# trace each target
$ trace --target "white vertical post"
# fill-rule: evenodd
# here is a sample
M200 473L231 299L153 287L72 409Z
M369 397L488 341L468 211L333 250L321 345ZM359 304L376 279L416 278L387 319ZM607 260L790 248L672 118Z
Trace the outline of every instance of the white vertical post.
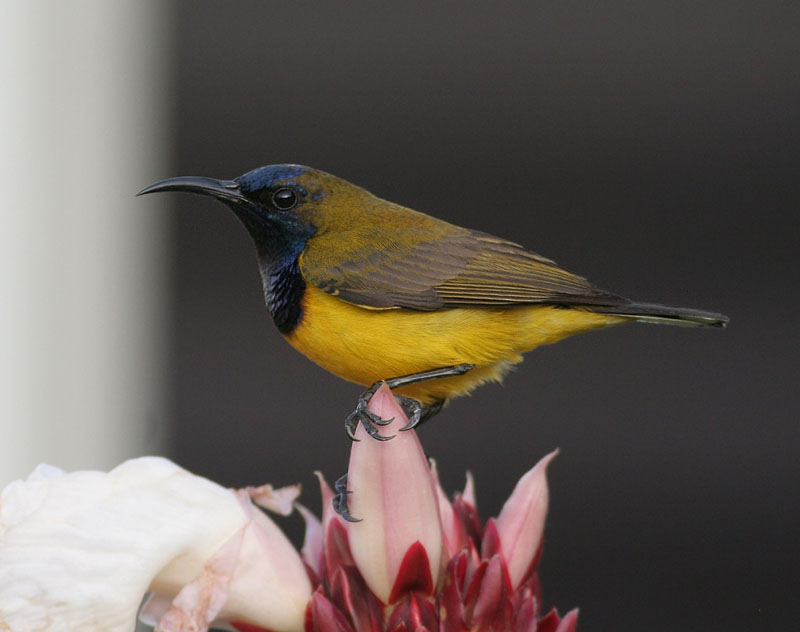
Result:
M156 212L157 200L135 199L136 191L166 173L170 96L169 6L165 2L81 0L59 2L5 0L0 10L0 340L0 487L44 461L69 469L109 468L125 458L160 450L166 420L164 326L165 215Z

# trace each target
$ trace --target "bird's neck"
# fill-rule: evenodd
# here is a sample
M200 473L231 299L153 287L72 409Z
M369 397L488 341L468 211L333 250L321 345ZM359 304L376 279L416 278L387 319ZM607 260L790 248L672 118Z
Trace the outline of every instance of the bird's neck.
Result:
M261 258L260 264L264 292L266 304L275 324L281 333L288 334L299 324L302 318L302 299L306 286L300 271L296 255L288 255L283 257Z
M299 226L286 226L278 224L251 221L245 224L254 240L257 251L266 304L275 324L284 335L290 333L302 320L302 300L306 285L299 268L298 259L304 248L307 240L313 235L315 228Z

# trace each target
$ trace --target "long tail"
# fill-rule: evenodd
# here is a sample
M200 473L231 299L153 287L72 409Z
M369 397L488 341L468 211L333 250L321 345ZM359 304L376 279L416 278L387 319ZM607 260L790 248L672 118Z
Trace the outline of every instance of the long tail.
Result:
M673 307L648 303L629 303L620 305L605 307L592 307L592 311L604 313L631 319L642 322L661 324L668 324L693 327L724 327L729 323L729 318L722 314L695 309Z

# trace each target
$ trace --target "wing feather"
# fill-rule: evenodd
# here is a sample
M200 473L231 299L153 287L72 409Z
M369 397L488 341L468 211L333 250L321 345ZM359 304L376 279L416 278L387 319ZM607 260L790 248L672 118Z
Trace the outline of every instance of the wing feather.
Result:
M371 308L403 308L427 311L457 307L502 307L531 304L598 305L610 306L624 304L626 300L597 288L581 277L561 269L551 260L526 250L522 246L485 233L464 229L436 220L434 225L426 224L410 235L406 225L403 237L381 244L367 241L361 249L350 246L346 260L331 262L330 249L321 257L321 249L313 247L313 237L300 260L301 269L307 281L345 301Z

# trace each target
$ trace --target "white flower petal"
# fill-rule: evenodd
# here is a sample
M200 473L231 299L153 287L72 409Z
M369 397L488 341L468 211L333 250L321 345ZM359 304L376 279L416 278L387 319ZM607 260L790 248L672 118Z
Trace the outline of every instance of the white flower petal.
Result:
M184 632L207 629L221 611L229 596L229 586L241 548L244 529L240 529L206 564L197 578L184 586L166 610L159 618L156 632Z
M48 466L38 467L27 480L11 483L0 496L0 630L58 632L78 629L82 632L120 632L133 630L140 600L149 587L163 594L173 596L200 575L208 560L240 530L280 534L274 543L258 552L259 557L249 562L269 569L265 572L277 575L276 563L294 579L293 566L302 570L302 563L278 529L261 512L245 510L237 494L201 477L192 475L166 459L147 457L128 461L108 473L88 471L67 474ZM274 613L260 612L269 619L260 623L278 630L301 629L302 619L283 628L273 625ZM287 586L280 597L288 591L311 597L307 578L304 583ZM232 579L224 613L235 600L234 589L244 590ZM265 527L255 514L261 515L272 527ZM254 616L248 611L246 621ZM240 572L238 564L234 576Z
M248 512L250 521L244 531L235 571L231 577L229 595L219 618L226 621L242 621L266 627L275 632L303 630L306 607L311 597L311 585L301 559L289 540L272 520L250 503L246 493L238 492L242 506Z

